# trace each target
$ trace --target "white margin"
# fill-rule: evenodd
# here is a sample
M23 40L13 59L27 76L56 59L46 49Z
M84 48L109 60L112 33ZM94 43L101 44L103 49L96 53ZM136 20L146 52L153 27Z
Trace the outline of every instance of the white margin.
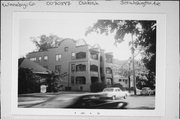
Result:
M165 114L165 92L166 68L165 70L166 63L165 58L166 60L166 15L162 14L140 14L118 13L64 13L42 12L44 13L38 12L14 12L13 15L13 30L12 51L12 95L11 99L12 105L12 114L23 115L74 115L95 116L164 116ZM156 83L156 89L155 106L155 110L117 110L95 109L91 110L87 109L51 109L45 108L47 109L33 108L18 108L18 102L17 87L18 81L17 83L18 71L18 51L19 27L19 23L20 19L27 18L37 18L48 18L46 17L47 15L50 19L52 18L56 18L59 16L67 17L70 15L73 19L73 16L84 16L90 16L92 15L96 17L94 18L108 19L120 19L129 20L127 19L134 20L157 20L157 45L156 50L157 48L156 59L156 76L157 74Z

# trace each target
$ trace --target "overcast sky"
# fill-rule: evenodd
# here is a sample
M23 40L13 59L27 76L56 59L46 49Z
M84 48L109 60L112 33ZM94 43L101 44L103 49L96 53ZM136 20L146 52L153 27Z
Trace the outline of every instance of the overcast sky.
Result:
M107 36L99 34L93 33L92 33L87 36L85 36L85 32L89 26L90 26L97 21L97 18L92 18L91 16L87 17L72 17L68 16L55 18L48 18L48 15L46 19L40 17L36 18L34 17L30 19L26 19L24 18L20 20L19 31L20 40L19 44L19 57L25 56L26 54L35 50L36 48L34 44L32 43L32 39L29 38L32 37L36 37L44 34L50 36L48 35L53 34L63 38L72 38L75 40L81 39L85 39L89 45L99 44L102 49L105 49L106 52L113 52L114 57L119 59L122 60L127 60L131 55L130 48L128 45L130 38L128 35L125 37L125 41L120 44L117 45L117 48L114 44L114 36L112 35Z

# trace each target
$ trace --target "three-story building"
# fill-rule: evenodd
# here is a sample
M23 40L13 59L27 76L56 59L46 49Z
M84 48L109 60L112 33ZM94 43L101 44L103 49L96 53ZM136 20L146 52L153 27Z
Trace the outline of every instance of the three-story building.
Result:
M97 82L101 82L106 84L109 85L113 84L113 61L113 54L111 53L106 53L98 46L90 46L83 40L76 41L72 39L65 39L63 40L62 40L59 46L55 48L51 48L46 51L38 52L33 52L29 53L26 57L32 61L33 61L54 72L58 77L59 74L61 82L60 80L60 82L64 90L68 87L72 90L90 91L90 85Z

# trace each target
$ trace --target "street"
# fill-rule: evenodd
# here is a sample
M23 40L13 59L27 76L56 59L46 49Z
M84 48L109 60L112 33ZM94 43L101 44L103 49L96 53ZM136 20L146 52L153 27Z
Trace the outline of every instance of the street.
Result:
M86 94L87 93L75 92L59 92L57 93L39 93L29 94L19 95L18 100L18 107L31 108L64 108L71 104L75 99L75 98L84 94ZM155 107L155 96L135 96L131 95L133 96L129 96L125 99L121 99L110 101L113 102L126 102L127 104L128 105L124 108L127 109L154 109Z

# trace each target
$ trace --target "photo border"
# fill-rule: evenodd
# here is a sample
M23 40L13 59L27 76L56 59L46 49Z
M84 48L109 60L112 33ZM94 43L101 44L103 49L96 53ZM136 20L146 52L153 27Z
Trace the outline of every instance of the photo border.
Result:
M11 99L12 107L12 114L27 115L73 115L94 116L164 116L165 114L165 90L166 68L166 15L164 14L138 14L132 13L134 14L128 13L75 13L67 12L69 13L57 12L14 12L13 15L13 30L12 51L12 91L12 95ZM57 109L41 108L43 109L37 108L18 108L18 103L17 89L18 82L17 84L18 70L18 49L19 29L18 31L20 19L25 18L29 18L36 14L36 15L40 14L41 18L42 18L49 15L51 16L50 18L54 17L58 17L55 15L59 14L66 16L72 14L77 15L94 15L98 17L98 18L107 19L120 19L129 20L127 19L134 20L156 20L157 22L156 50L156 88L155 105L155 109L153 110L132 110L128 109L126 110L98 109Z

